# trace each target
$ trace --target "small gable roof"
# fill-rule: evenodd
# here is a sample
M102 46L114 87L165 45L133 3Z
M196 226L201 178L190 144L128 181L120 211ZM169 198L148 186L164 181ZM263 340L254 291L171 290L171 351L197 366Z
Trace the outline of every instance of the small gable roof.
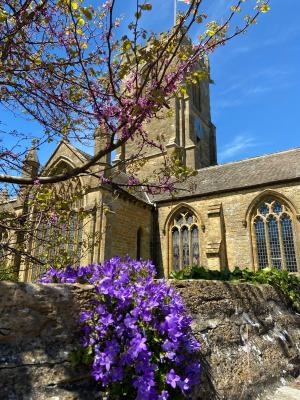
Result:
M64 160L64 156L67 154L69 156L71 164L75 164L76 165L81 164L87 161L91 158L91 156L83 151L77 148L68 142L64 140L62 140L57 146L52 154L46 163L43 167L42 172L46 171L50 169L61 160Z

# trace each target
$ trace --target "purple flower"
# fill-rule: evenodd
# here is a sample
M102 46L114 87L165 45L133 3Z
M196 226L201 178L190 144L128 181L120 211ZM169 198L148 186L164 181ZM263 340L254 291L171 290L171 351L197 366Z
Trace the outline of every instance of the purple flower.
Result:
M113 367L111 371L111 378L113 382L115 382L122 381L124 376L124 369L121 367Z
M180 377L175 373L174 369L171 369L169 373L166 374L166 381L171 387L175 389L177 384L180 380Z
M58 217L56 213L52 213L49 217L49 220L51 224L56 225L58 222Z
M168 400L169 398L169 394L165 389L164 392L163 390L159 396L158 395L158 400Z
M83 311L85 312L81 312L80 316L79 321L82 323L86 321L91 319L93 314L91 311Z
M147 340L146 338L141 336L141 334L136 334L136 335L130 342L130 347L128 351L128 352L133 358L137 358L138 354L142 351L145 350L145 351L147 350L147 346L146 344Z
M200 346L191 331L191 318L187 316L181 297L164 281L155 281L155 266L149 261L131 260L128 256L124 259L115 257L101 264L92 264L88 266L75 268L69 267L63 270L52 268L40 279L41 283L88 283L94 286L93 296L80 314L79 321L82 328L82 344L91 362L91 376L108 391L122 388L123 392L134 394L136 400L166 400L173 396L186 396L191 390L192 386L199 383L200 373L200 364L195 358ZM165 377L163 373L167 368L168 372Z
M182 391L186 392L186 391L190 390L190 380L189 378L185 378L184 380L179 382L179 385L182 390Z
M114 320L112 314L108 314L101 316L100 321L103 326L103 327L101 325L101 328L106 327L108 327L108 326L113 324L114 322Z

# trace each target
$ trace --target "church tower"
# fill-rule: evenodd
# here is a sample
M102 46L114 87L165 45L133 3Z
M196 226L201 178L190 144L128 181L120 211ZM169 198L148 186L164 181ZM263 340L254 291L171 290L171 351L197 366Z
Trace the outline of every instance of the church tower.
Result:
M175 111L174 126L173 130L174 134L174 144L178 146L182 153L182 161L184 165L195 170L217 164L216 143L216 129L211 120L210 104L209 83L207 79L189 87L187 95L175 100ZM172 130L170 129L170 135L172 135ZM169 138L172 142L172 137Z
M176 151L184 166L195 170L217 164L216 141L216 129L211 120L210 104L209 83L209 79L203 79L200 82L189 87L186 95L171 100L169 104L170 109L162 112L155 118L148 123L145 127L150 139L154 141L163 143L166 150L166 154L171 155ZM144 148L142 158L146 161L140 170L140 176L143 178L162 167L163 163L163 153L156 148L150 146ZM137 153L137 142L136 140L127 142L125 147L118 151L116 159L120 160L121 158L129 160L130 156ZM205 70L207 66L201 67Z

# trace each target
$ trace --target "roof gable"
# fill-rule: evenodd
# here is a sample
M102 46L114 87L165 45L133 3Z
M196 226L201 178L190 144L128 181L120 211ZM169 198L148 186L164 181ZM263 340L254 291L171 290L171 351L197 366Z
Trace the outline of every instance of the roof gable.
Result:
M82 151L78 149L63 139L58 145L44 166L43 165L42 173L46 173L57 166L61 161L63 161L68 164L72 167L76 167L80 166L84 163L89 160L90 156Z

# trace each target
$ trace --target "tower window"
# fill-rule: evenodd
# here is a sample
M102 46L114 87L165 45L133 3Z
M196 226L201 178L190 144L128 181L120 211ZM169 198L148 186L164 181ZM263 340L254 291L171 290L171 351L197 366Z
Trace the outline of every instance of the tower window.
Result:
M170 231L172 255L172 270L177 272L181 269L189 265L199 265L200 258L200 254L198 221L194 214L189 210L184 209L175 215L171 224L171 231Z
M258 268L263 268L270 267L278 269L285 269L290 272L297 272L297 260L295 248L294 233L291 212L285 205L277 200L272 199L268 199L259 204L253 217L253 221L255 241L255 248L254 250Z
M194 122L194 128L196 139L198 142L202 139L203 139L205 135L201 120L199 117L195 117Z
M194 107L200 112L201 112L201 98L200 85L198 84L193 84L192 87L192 99Z

